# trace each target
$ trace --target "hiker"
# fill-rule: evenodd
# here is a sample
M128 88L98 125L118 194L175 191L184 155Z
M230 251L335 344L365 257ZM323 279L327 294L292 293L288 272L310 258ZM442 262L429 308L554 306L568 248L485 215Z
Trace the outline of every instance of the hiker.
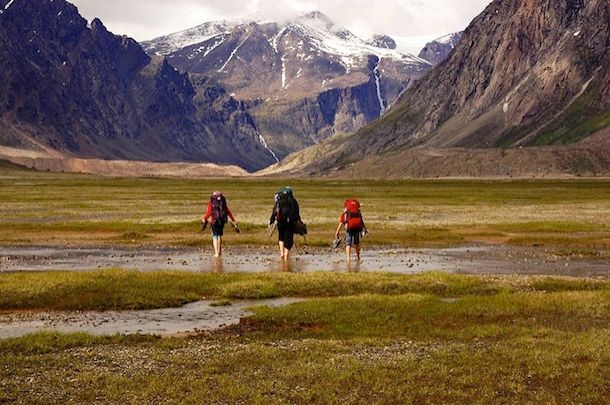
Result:
M355 248L357 260L360 261L360 252L361 254L360 239L361 233L368 234L368 231L366 227L361 214L359 201L355 199L347 199L344 204L344 210L340 217L338 226L335 235L336 241L340 241L339 238L341 228L344 227L346 232L345 239L345 246L346 259L348 263L351 262L351 255L352 247Z
M281 259L287 261L291 250L294 244L295 227L297 222L301 222L299 207L297 200L294 197L291 187L284 187L277 192L274 197L275 203L270 217L269 226L272 234L274 224L277 222L279 247Z
M203 216L201 221L202 227L204 231L209 223L211 225L212 237L214 252L214 257L217 258L222 255L222 244L225 224L226 224L229 218L238 235L241 232L232 212L229 208L226 200L222 193L218 191L214 191L207 206L206 212Z

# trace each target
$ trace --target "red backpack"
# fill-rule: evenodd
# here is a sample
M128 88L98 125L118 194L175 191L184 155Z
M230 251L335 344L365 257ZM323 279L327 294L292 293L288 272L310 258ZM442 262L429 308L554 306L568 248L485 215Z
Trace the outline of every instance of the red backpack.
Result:
M347 199L344 204L344 209L346 225L348 231L352 231L359 232L364 229L364 224L360 210L360 204L358 200L354 199Z

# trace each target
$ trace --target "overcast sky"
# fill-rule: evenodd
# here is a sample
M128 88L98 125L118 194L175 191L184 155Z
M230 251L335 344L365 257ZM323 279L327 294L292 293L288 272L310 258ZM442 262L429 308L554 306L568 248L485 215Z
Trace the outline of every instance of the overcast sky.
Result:
M282 20L307 11L318 10L326 14L338 24L344 26L363 39L369 38L373 33L385 33L397 38L404 47L414 51L420 48L429 40L448 33L463 30L492 0L249 0L71 0L89 21L98 16L112 32L119 34L126 34L140 41L175 32L198 25L207 21L238 18L258 14L268 18Z

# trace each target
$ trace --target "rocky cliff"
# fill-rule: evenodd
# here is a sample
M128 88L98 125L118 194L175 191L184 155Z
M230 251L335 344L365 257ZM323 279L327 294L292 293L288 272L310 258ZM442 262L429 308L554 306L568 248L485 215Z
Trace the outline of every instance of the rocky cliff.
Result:
M308 172L326 172L338 167L347 167L371 155L383 156L388 165L408 158L405 151L417 147L423 150L450 148L522 148L532 146L572 144L610 126L610 3L606 0L551 0L542 2L531 0L495 0L468 27L458 45L448 58L410 88L384 117L367 126L353 136L333 139L302 155L289 158L286 167L299 160Z
M219 83L237 98L244 101L255 120L260 131L273 151L282 157L294 151L319 142L335 134L355 131L383 114L412 82L426 73L433 65L414 56L397 51L395 41L386 35L378 35L368 42L363 41L344 28L336 25L320 12L313 12L284 23L263 21L212 22L142 44L150 54L166 55L171 63L191 73L204 75Z
M52 150L67 156L94 158L164 161L202 161L236 164L249 169L258 169L276 161L261 139L253 120L242 104L231 97L220 87L203 78L192 82L188 75L179 72L162 57L149 57L133 39L109 33L100 20L93 20L90 25L80 16L76 7L63 0L0 0L0 136L0 143L5 145Z
M419 54L418 57L428 61L434 65L437 65L444 61L456 47L463 36L463 32L456 33L453 33L439 38L426 44L425 46Z

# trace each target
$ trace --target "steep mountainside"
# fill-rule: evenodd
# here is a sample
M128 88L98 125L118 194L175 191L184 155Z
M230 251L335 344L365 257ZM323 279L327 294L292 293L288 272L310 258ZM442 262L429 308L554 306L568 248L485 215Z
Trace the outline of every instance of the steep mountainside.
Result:
M551 0L542 2L531 0L496 0L474 20L449 58L412 86L383 118L367 126L353 136L335 138L318 147L288 159L284 167L293 167L297 161L309 172L323 172L353 164L370 155L382 155L388 167L409 158L408 148L432 149L461 147L466 148L505 148L574 143L610 125L610 2L606 0ZM594 150L596 146L584 141L587 148Z
M463 36L463 32L457 32L459 33L454 33L444 36L426 44L418 56L419 57L435 65L437 65L447 58L457 45Z
M260 131L272 150L282 157L291 152L319 142L337 133L352 133L383 114L413 80L422 76L432 67L430 63L411 55L399 52L393 39L384 35L378 35L368 42L363 41L344 28L337 26L320 12L314 12L285 23L259 21L241 22L213 22L182 32L159 38L142 44L149 54L167 55L172 64L191 73L204 75L219 83L237 98L244 101L254 118Z
M264 145L254 123L243 104L230 97L222 88L202 78L191 81L187 75L180 73L162 57L150 58L135 41L127 37L112 35L97 18L89 26L74 6L63 0L0 0L0 145L53 150L62 155L76 157L165 161L204 161L236 164L249 169L258 169L276 161L273 155Z

